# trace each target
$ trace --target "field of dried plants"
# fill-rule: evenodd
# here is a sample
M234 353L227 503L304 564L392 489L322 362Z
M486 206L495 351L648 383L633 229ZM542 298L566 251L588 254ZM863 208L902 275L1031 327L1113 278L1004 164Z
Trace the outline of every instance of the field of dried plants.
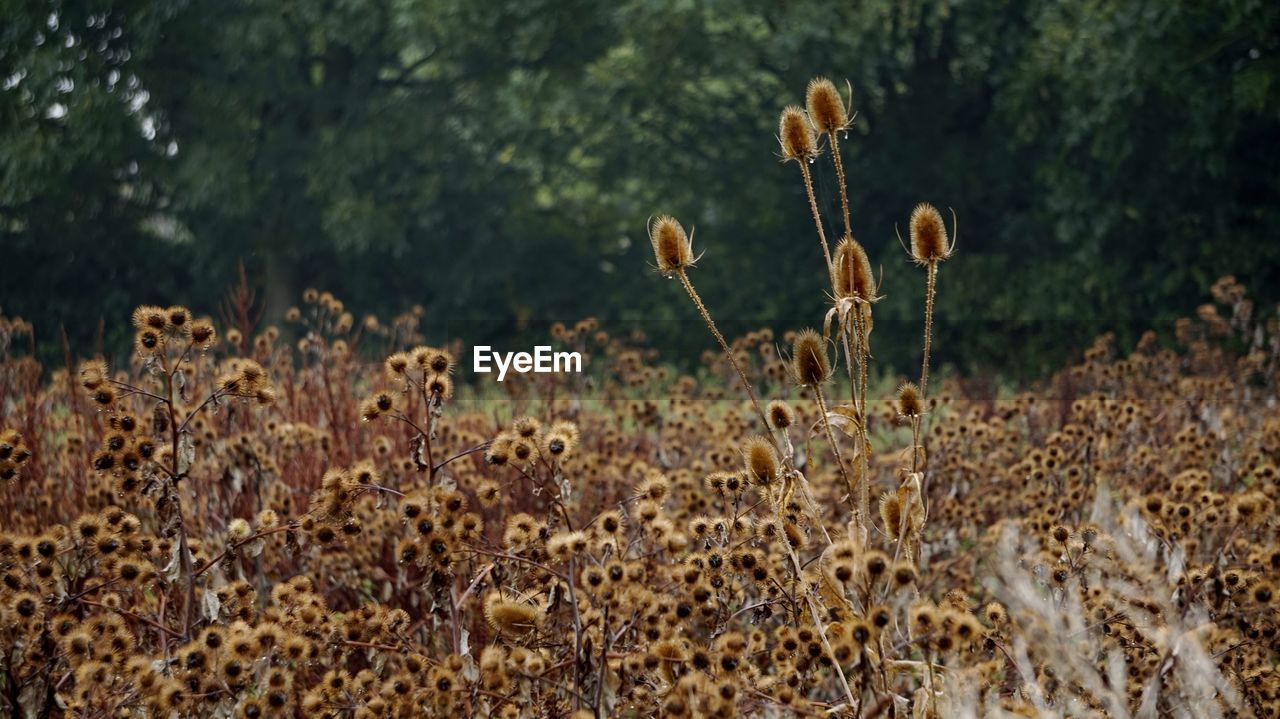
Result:
M554 327L549 343L588 355L590 375L508 377L498 398L456 368L465 337L438 348L424 345L421 313L361 321L332 294L309 289L279 324L255 328L243 311L217 326L182 307L139 306L127 365L93 359L42 368L29 351L32 328L17 318L0 318L0 701L4 714L34 717L803 716L892 717L1276 717L1280 711L1277 626L1280 327L1229 277L1167 339L1150 332L1127 354L1104 335L1077 362L1012 398L966 397L957 378L929 378L933 301L958 245L939 212L925 203L911 211L903 249L920 267L925 299L918 337L881 336L872 330L879 288L841 192L841 239L828 243L809 164L830 157L844 187L838 144L850 118L834 84L815 80L802 107L786 108L778 127L782 157L799 167L815 223L814 262L825 262L831 311L812 326L724 338L693 280L712 271L723 242L690 236L677 220L662 215L649 226L657 272L678 279L710 333L702 368L680 376L638 336L615 337L596 319ZM887 395L874 388L874 341L920 344L921 371Z

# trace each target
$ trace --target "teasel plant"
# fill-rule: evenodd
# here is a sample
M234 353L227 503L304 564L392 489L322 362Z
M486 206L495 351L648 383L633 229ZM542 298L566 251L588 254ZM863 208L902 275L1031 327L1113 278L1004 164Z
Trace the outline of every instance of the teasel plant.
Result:
M831 424L831 414L823 393L823 386L829 382L832 376L832 370L826 351L824 338L811 328L798 332L793 343L791 363L793 379L798 386L813 390L819 411L819 421L822 425L833 453L839 474L847 489L850 503L854 502L856 491L853 481L849 476Z
M834 84L823 76L811 80L806 91L806 107L811 121L815 129L828 137L831 147L831 154L836 173L840 195L845 235L851 235L852 231L846 181L839 145L840 136L848 131L854 118L852 107L852 88L849 84L849 97L846 103L840 96Z
M857 481L849 484L849 500L853 507L854 530L864 544L868 540L869 512L869 443L866 431L866 392L870 354L871 304L879 299L865 251L853 238L846 180L839 148L840 136L847 132L853 121L851 85L846 102L829 79L818 77L807 86L805 108L787 106L780 115L778 137L783 161L796 161L800 167L806 195L833 288L832 295L833 307L825 320L823 337L830 339L833 320L837 320L837 340L844 350L851 389L851 405L823 410L826 431L834 420L857 442ZM830 251L811 176L810 165L820 153L818 135L825 136L829 142L841 200L841 214L844 232L833 257ZM842 477L847 471L841 462ZM830 441L835 435L828 431Z
M810 211L814 220L826 264L829 269L832 264L832 258L824 227L814 191L810 166L820 153L814 128L809 118L803 109L793 105L785 108L780 116L778 140L783 161L794 161L800 169Z
M803 474L796 469L790 456L779 457L780 449L768 417L762 408L747 376L689 278L687 271L700 258L693 255L692 238L674 218L663 214L649 223L649 233L658 271L668 276L678 277L728 361L738 375L757 415L765 428L766 434L749 440L743 452L747 473L766 495L773 519L781 526L787 521L783 507L784 499L798 488L807 505L813 505ZM823 648L832 662L849 707L856 705L853 692L828 637L827 625L813 586L804 590L805 605L822 641ZM829 366L824 371L825 349L820 360L818 354L810 353L801 361L809 379L817 379L818 375L829 376ZM804 568L793 546L784 541L790 566L796 580L804 585Z
M648 230L655 257L657 271L669 277L674 276L678 278L739 378L756 414L767 432L771 428L756 394L746 374L693 285L687 273L688 268L693 267L701 256L694 257L692 247L692 237L674 217L663 215L651 221ZM770 433L770 440L776 450L778 445Z
M956 218L953 210L953 228L950 241L941 213L932 204L920 203L912 211L909 227L910 247L903 246L916 264L925 267L927 272L925 307L925 320L922 369L919 389L922 399L927 396L933 313L935 301L938 265L953 256L958 232Z
M856 498L850 497L855 507L854 522L859 541L865 544L869 536L869 509L870 445L867 424L867 400L871 354L870 339L873 324L872 305L880 299L879 284L874 278L866 251L851 235L847 235L837 247L834 263L831 269L832 305L824 321L824 337L832 337L832 321L836 322L836 336L845 356L850 386L850 403L847 407L834 408L827 419L839 421L857 444Z

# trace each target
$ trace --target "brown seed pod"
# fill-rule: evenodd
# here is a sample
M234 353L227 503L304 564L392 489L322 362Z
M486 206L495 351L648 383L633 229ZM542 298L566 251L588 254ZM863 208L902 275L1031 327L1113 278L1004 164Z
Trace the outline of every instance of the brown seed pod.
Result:
M654 251L658 269L665 274L671 274L682 270L693 263L691 240L679 222L670 216L662 215L652 222L649 228L650 238Z
M743 449L745 467L752 481L760 485L768 485L777 479L779 471L778 460L773 448L766 438L756 436L748 440Z
M820 133L833 133L844 129L848 122L847 110L834 84L823 76L811 80L806 90L806 105L813 124Z
M919 389L914 383L909 382L905 382L897 389L897 401L899 414L905 417L917 417L923 415L923 405Z
M833 262L832 277L833 290L837 299L848 298L855 298L870 302L876 300L876 288L870 262L865 249L852 236L846 235L837 246Z
M770 402L768 406L768 415L770 424L776 429L783 430L791 426L794 422L794 412L785 402L775 399Z
M813 329L805 329L797 334L792 347L792 370L795 381L802 386L816 386L824 383L830 378L831 368L822 337Z
M136 308L133 313L132 317L132 321L136 329L142 329L147 328L158 331L165 329L167 322L166 311L162 308L149 305L144 305Z
M910 252L915 262L923 265L944 261L950 257L953 248L948 244L947 232L940 213L935 207L927 203L920 203L913 209L910 221Z
M779 122L779 138L784 159L801 161L805 161L817 155L817 145L815 133L812 125L801 108L794 106L787 106L782 112Z

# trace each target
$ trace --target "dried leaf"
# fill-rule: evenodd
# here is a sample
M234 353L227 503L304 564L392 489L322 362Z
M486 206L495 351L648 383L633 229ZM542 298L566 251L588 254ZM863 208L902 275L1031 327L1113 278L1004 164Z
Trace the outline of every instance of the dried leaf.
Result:
M189 471L194 462L195 452L194 437L188 432L184 431L180 436L178 441L177 472L178 476L185 476Z
M860 435L860 423L855 410L850 405L843 405L832 408L825 417L829 423L850 438L858 439ZM857 449L855 444L855 453Z
M242 548L246 557L255 558L261 555L265 548L266 538L260 538L246 544Z
M417 434L411 442L410 449L411 458L418 472L425 472L432 468L426 458L425 447L425 441L423 435Z
M175 371L173 377L173 381L178 390L178 395L180 400L185 403L189 402L189 398L187 392L187 382L186 373L180 368Z
M180 576L181 572L180 549L180 543L174 541L170 562L163 568L162 573L165 577L167 582L171 584L176 583Z
M205 617L211 621L216 621L219 615L221 608L221 603L215 591L211 589L206 589L203 593L203 601L202 603Z

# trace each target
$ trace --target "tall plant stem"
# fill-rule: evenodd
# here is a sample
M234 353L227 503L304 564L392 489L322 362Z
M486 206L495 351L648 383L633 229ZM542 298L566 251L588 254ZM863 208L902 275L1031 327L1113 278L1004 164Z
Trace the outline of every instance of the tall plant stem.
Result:
M846 182L839 147L838 132L832 131L829 135L831 142L831 150L841 197L843 218L846 235L852 236L849 204L847 195Z
M857 511L858 525L865 542L869 521L869 482L870 472L867 451L868 440L866 398L868 390L868 372L867 367L869 352L867 333L863 325L862 306L854 306L852 314L852 332L854 336L854 354L858 368L858 379L856 389L851 388L856 413L858 417L858 448L860 476L858 482Z
M776 440L769 430L769 424L751 385L728 344L718 329L708 311L694 288L685 271L681 269L676 272L712 334L720 345L727 359L737 373L744 387L757 414L765 427L766 434L777 450Z
M842 321L839 328L840 341L844 352L850 384L851 405L854 411L856 421L860 424L863 420L858 407L858 385L854 358L857 354L857 347L850 348L850 321ZM863 518L864 514L856 503L855 499L858 495L851 491L850 500L853 505L853 516L860 535L866 534ZM858 433L858 441L861 441L861 427ZM865 445L859 448L861 455L861 450L865 449ZM863 477L865 481L865 472Z
M820 385L814 385L815 394L824 427L828 440L831 445L840 474L848 489L850 506L856 512L857 507L855 505L856 500L854 484L848 475L833 431L830 425L827 408Z
M936 290L936 284L937 262L929 262L927 269L927 288L925 308L925 321L921 383L921 398L927 397L927 390L930 354L933 310Z
M833 263L816 199L812 183L811 173L807 160L801 158L798 162L800 166L807 196L809 205L821 244L829 275L832 270Z
M178 483L183 474L179 469L179 442L180 430L174 400L174 372L182 360L181 355L171 368L164 366L166 385L166 397L164 401L168 415L173 466L168 481L172 488L172 498L177 516L179 562L181 579L184 586L185 600L183 606L183 627L182 638L189 639L194 601L194 575Z
M795 576L805 596L805 603L809 611L811 619L820 636L824 648L835 669L842 688L851 709L856 705L852 691L838 659L827 637L826 625L818 608L818 604L808 587L805 587L803 566L790 542L783 542ZM773 517L779 522L784 521L784 515L778 501L778 496L766 486L765 490Z

